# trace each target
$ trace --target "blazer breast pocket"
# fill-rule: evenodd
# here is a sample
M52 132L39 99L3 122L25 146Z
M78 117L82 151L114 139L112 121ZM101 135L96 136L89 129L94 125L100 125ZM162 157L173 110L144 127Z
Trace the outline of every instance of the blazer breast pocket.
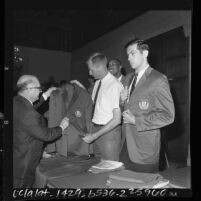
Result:
M150 94L151 95L148 95L142 96L138 98L135 104L136 112L144 114L148 113L153 110L154 106L154 96Z

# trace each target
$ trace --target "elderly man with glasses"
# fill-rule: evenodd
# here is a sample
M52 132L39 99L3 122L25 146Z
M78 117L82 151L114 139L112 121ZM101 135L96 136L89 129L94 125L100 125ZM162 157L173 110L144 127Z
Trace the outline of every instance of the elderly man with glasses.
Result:
M47 128L47 125L45 123L44 117L37 112L33 106L33 102L34 102L39 98L39 94L41 90L40 84L38 79L34 76L30 75L24 75L19 78L17 83L18 95L14 97L13 104L13 188L29 188L33 187L35 178L35 170L39 162L40 158L42 154L43 142L46 141L51 141L58 138L62 136L63 130L67 128L69 124L68 118L63 118L59 126L52 128Z

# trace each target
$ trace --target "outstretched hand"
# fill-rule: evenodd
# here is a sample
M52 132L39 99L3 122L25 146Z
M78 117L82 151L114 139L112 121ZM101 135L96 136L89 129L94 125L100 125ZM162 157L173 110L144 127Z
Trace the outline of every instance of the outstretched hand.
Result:
M71 80L70 82L71 84L75 84L84 89L86 89L83 84L82 84L77 80Z
M90 143L94 141L96 139L95 134L86 134L85 137L81 138L87 143Z
M123 119L124 123L136 124L135 123L135 116L129 111L131 110L125 110L122 115L123 115Z
M61 126L63 131L64 130L69 126L69 119L66 117L64 117L61 122L60 124L60 128Z
M51 87L45 92L44 93L47 98L49 98L52 92L53 91L57 89L56 87Z

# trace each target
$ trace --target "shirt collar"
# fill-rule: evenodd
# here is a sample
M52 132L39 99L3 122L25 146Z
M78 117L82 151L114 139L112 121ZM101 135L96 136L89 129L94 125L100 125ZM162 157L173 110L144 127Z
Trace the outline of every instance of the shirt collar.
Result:
M101 79L102 84L103 83L107 81L109 79L111 79L109 78L113 75L109 72L108 72L105 77Z
M18 96L25 99L31 103L32 106L33 104L29 99L24 96L20 94L18 94Z
M29 102L33 105L33 104L30 100L26 98ZM24 98L25 98L25 97L24 96Z
M142 77L140 76L143 75L146 70L149 66L148 64L145 68L138 72L138 77Z
M117 79L120 81L121 81L122 77L122 75Z

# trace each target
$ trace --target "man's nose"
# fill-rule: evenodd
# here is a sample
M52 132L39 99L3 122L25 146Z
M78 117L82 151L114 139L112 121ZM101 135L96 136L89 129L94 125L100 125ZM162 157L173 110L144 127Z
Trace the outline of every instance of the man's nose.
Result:
M128 60L129 62L131 58L131 54L129 54L128 56Z

